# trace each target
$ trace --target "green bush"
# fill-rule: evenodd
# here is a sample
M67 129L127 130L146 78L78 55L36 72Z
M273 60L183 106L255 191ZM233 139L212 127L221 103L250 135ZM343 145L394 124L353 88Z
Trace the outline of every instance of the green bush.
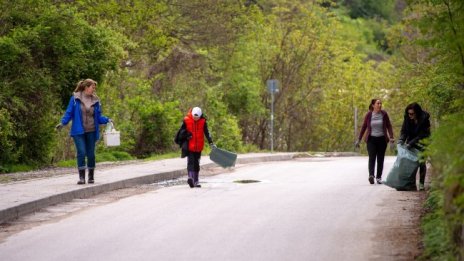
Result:
M137 120L133 122L137 128L135 135L135 144L131 153L139 157L146 157L154 153L162 153L171 150L176 132L179 127L177 124L181 118L180 114L176 108L177 106L177 102L171 102L163 103L153 100L147 100L141 96L139 102L134 103L135 112L137 116Z
M422 228L424 235L423 242L425 247L421 257L421 259L428 260L453 260L452 256L452 244L450 240L448 229L444 221L445 217L443 209L443 193L439 190L433 190L430 194L426 202L425 207L428 213L425 216L422 221Z
M130 154L124 151L115 151L105 150L107 151L97 152L96 155L96 161L99 162L112 161L116 161L131 160L135 158L130 155Z
M31 171L37 168L37 166L36 165L18 164L5 164L7 165L0 166L0 173L5 173L22 172Z
M113 156L119 161L127 160L131 160L135 158L133 157L128 153L124 151L115 151L111 153L113 154Z
M395 19L394 9L396 1L390 0L379 1L371 0L349 0L351 1L344 0L345 4L350 8L350 16L353 18L361 17L368 18L382 18L386 20L391 21Z
M179 101L173 100L166 102L160 101L159 97L153 95L152 81L137 79L132 76L125 69L118 72L112 72L108 81L101 85L100 96L105 104L105 114L112 118L116 128L121 134L121 145L118 149L140 158L148 157L153 154L161 154L167 152L172 151L174 144L174 137L182 119L182 115L178 108Z
M426 224L431 223L431 229L424 231L425 242L432 242L427 246L426 255L438 254L443 255L443 260L447 260L449 256L464 256L464 244L462 236L464 217L464 139L462 139L464 132L464 112L449 115L444 118L440 126L432 133L431 142L426 151L426 155L430 156L435 174L433 184L437 195L433 195L431 201L436 203L432 204L435 208L430 220L425 220ZM441 222L444 228L432 224Z
M96 156L96 162L106 162L117 161L117 159L112 153L108 152L104 152L102 153L97 153Z
M9 112L4 108L0 110L0 162L4 163L5 162L12 162L16 161L16 155L14 154L14 150L15 144L13 140L14 133L13 126ZM0 172L2 172L1 168Z
M180 153L180 148L178 152L171 152L160 154L153 154L150 156L144 159L145 160L147 161L152 160L157 160L168 159L180 157L181 151Z
M23 163L29 165L46 165L50 163L54 153L55 136L53 128L67 103L77 81L84 78L102 79L106 71L115 68L122 54L122 50L117 47L120 41L115 41L114 32L106 28L91 25L78 14L76 9L56 6L48 1L36 1L18 0L12 4L8 1L0 1L0 7L2 14L2 30L0 36L0 111L0 122L3 128L0 134L1 160L2 164L12 164Z
M71 159L69 160L65 160L57 162L57 166L60 167L76 167L77 169L77 164L76 159Z
M208 127L214 142L218 147L226 149L226 150L238 152L242 150L241 131L238 125L236 117L231 114L228 110L226 106L222 101L222 94L212 89L207 92L207 111L211 117L208 117Z

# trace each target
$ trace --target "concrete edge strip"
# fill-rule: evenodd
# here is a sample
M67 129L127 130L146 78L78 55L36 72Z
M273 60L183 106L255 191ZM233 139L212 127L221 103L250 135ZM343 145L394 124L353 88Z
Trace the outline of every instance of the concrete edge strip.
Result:
M154 183L177 178L185 176L187 172L186 169L150 174L143 176L112 182L111 183L97 184L66 192L46 197L6 209L0 210L0 224L2 224L47 207L53 205L70 201L79 198L87 198L106 192L126 188L133 187L137 185L148 184ZM245 158L237 159L237 164L247 164L261 162L293 160L294 154L286 154L284 155L274 155L249 158ZM208 163L200 166L207 168L218 166L216 163Z

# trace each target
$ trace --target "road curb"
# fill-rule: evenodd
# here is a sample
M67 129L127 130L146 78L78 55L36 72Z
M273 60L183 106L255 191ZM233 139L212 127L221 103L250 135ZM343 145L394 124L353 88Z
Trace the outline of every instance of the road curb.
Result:
M137 185L156 183L185 176L187 172L185 168L177 170L150 174L133 178L116 181L115 182L89 185L69 191L53 195L5 209L0 210L0 224L5 223L47 207L53 205L66 202L80 198L88 198L102 193L125 188L133 187ZM296 154L287 154L283 155L275 155L261 156L250 158L237 158L237 164L248 164L261 162L278 161L284 161L293 159ZM209 163L201 165L202 168L209 168L219 166L214 163Z

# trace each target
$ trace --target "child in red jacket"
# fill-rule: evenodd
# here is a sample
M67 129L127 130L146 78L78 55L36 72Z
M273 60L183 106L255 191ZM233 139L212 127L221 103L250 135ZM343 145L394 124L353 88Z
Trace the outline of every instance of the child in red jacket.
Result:
M202 187L199 183L199 175L200 167L199 162L201 157L201 153L204 147L204 137L206 137L210 146L214 146L213 142L208 129L206 119L202 113L201 108L197 107L192 108L184 118L181 128L187 131L191 134L191 138L188 141L187 163L188 177L188 183L191 188L196 187Z

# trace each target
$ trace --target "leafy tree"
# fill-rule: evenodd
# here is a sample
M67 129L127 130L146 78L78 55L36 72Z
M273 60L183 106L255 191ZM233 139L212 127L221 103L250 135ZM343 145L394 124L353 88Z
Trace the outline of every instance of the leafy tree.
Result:
M426 105L432 113L432 121L438 123L437 128L433 130L429 146L426 153L430 158L434 168L432 197L443 200L431 205L432 209L425 219L425 236L426 248L423 258L440 260L445 259L461 259L464 255L462 236L464 215L461 195L464 187L462 171L462 164L460 136L462 132L463 90L464 76L463 78L464 65L462 52L463 34L461 29L464 25L464 7L460 1L434 1L422 0L420 1L408 1L409 6L406 10L405 18L401 24L395 26L390 37L401 52L402 56L397 61L400 67L402 86L397 92L415 98ZM437 242L447 242L451 243L446 248L442 248L443 244ZM443 224L432 229L433 224Z
M394 11L396 0L386 0L382 1L370 0L344 0L344 4L350 8L350 16L353 18L363 17L364 18L381 18L391 22L391 21L395 19L395 15Z
M37 1L36 5L49 12L50 22L46 25L51 28L57 27L58 35L47 35L51 39L50 43L40 43L55 52L44 52L46 65L38 75L48 81L51 89L49 99L56 102L66 103L77 79L91 77L99 81L98 92L107 111L124 135L121 149L141 156L173 150L172 137L179 126L181 117L190 107L199 106L207 113L213 134L219 145L236 150L244 148L243 143L256 145L263 149L269 144L269 118L270 96L266 89L266 81L272 78L280 80L280 90L275 99L275 142L277 150L343 150L351 148L353 137L353 108L364 106L372 96L386 97L395 82L388 84L391 71L386 54L380 53L381 58L370 62L376 54L375 35L364 20L353 21L325 1L292 1L288 0L256 1L214 1L210 0L178 1L77 1ZM33 16L21 15L13 19L31 25L38 19ZM27 13L30 6L25 4L12 9ZM78 40L86 38L95 49ZM76 65L81 61L89 65L89 69ZM52 125L58 116L54 115L48 124ZM103 59L94 61L92 55ZM8 53L14 53L14 45Z
M0 110L0 162L4 163L7 162L14 162L18 159L14 149L15 145L13 139L14 130L9 113L5 108ZM2 172L2 169L0 169L0 172ZM2 167L0 164L0 168Z
M13 4L8 1L2 1L0 8L6 11L2 13L2 26L0 38L0 85L0 109L6 109L9 116L4 118L15 132L9 136L14 147L12 155L16 155L10 163L21 162L36 164L48 163L51 157L54 138L53 127L59 119L56 113L58 108L62 108L67 102L76 82L83 78L93 78L99 81L107 69L114 68L121 54L113 41L113 33L105 29L90 26L72 9L61 9L47 1L17 1Z

